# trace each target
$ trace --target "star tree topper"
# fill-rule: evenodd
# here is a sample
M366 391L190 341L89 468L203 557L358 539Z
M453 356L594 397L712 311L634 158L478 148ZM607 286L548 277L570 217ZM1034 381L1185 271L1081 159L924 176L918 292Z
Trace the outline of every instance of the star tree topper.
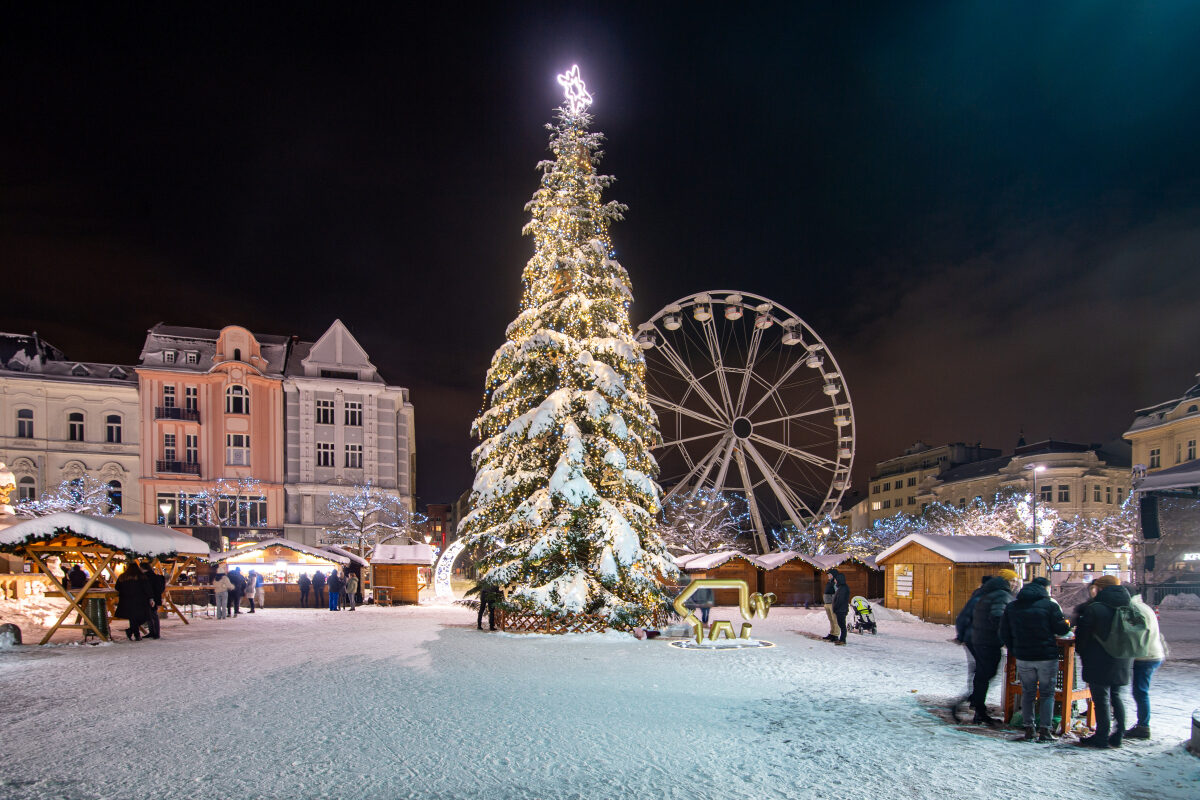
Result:
M569 71L556 77L565 90L565 95L570 113L574 115L578 115L587 109L593 103L593 98L586 90L577 65L573 65Z

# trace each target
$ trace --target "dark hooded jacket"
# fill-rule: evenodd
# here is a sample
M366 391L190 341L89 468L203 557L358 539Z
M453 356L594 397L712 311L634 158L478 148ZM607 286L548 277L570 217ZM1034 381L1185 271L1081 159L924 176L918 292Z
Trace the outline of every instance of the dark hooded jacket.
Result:
M971 633L974 610L983 591L983 585L976 588L956 618L955 623L957 641L964 644L971 644Z
M1090 684L1109 686L1127 685L1131 682L1132 658L1113 658L1104 648L1099 639L1107 639L1111 630L1115 608L1129 605L1131 600L1128 590L1122 586L1106 586L1092 599L1077 608L1077 651L1083 662L1082 675L1084 681Z
M1060 607L1050 596L1046 587L1039 583L1030 583L1020 590L1015 600L1004 608L999 632L1001 641L1008 649L1010 654L1023 661L1044 661L1057 660L1059 654L1055 636L1067 633L1070 627Z
M998 650L1002 645L999 635L999 626L1005 606L1013 601L1013 597L1009 590L1009 581L997 575L981 587L982 590L973 613L971 629L972 644L976 649L983 648Z
M837 586L832 605L833 612L838 615L844 615L848 613L849 607L850 592L845 577L842 573L838 572L834 576Z
M151 590L147 581L141 573L127 570L117 580L115 586L118 597L118 603L112 616L128 620L133 625L138 625L147 620L151 614L150 607Z

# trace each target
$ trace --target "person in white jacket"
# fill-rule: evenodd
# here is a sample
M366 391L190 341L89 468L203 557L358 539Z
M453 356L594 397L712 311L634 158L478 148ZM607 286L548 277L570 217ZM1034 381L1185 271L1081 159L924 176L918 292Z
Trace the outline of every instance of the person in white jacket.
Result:
M1153 674L1163 662L1167 654L1168 649L1160 631L1158 619L1155 610L1146 604L1139 593L1131 598L1131 603L1148 621L1151 632L1151 646L1146 655L1135 658L1133 663L1132 686L1132 694L1137 710L1137 724L1125 732L1125 738L1134 739L1150 739L1150 711L1149 690Z
M217 614L217 619L226 619L228 612L228 602L229 592L233 590L234 586L224 571L217 574L217 579L213 584L215 595Z

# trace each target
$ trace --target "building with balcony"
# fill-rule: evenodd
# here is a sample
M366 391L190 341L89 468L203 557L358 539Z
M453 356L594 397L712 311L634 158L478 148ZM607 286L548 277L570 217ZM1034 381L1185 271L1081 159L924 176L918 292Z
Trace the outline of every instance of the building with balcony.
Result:
M140 420L137 377L132 366L72 361L60 350L34 334L0 334L0 462L6 463L16 476L17 490L11 500L36 498L66 482L89 474L107 485L110 502L122 518L140 520L143 516L139 458Z
M308 544L319 544L325 528L327 506L330 495L367 483L396 495L409 512L415 510L414 486L415 464L414 411L407 388L390 385L381 377L367 354L341 321L337 319L315 343L294 341L283 384L286 407L285 537Z
M866 506L866 527L870 527L878 520L904 513L915 516L920 514L923 509L919 502L919 488L925 480L951 468L999 456L1001 451L976 445L957 443L933 447L918 441L899 456L877 463L875 473L869 484Z
M225 549L224 539L283 536L284 499L283 426L283 378L292 340L285 336L257 335L238 325L216 330L158 324L148 331L137 369L141 425L141 481L143 522L169 524L203 538L216 549ZM221 499L222 530L214 531L203 516L196 498L203 491L217 488L220 481L236 482L243 478L260 482L254 493ZM160 506L168 508L164 519Z

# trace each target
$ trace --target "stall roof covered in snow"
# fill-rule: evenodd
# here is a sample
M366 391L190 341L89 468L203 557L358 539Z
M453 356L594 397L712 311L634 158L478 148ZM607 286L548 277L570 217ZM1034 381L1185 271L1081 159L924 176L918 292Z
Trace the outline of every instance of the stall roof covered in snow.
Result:
M352 561L349 557L321 548L310 546L286 538L276 537L257 542L252 545L244 546L212 555L209 560L215 562L224 562L233 557L262 550L273 546L277 546L344 565L348 564Z
M741 558L754 563L753 557L739 551L723 551L718 553L700 554L690 557L681 557L676 559L676 563L683 569L690 571L702 571L718 567L734 558Z
M1010 561L1007 550L990 550L994 548L1013 543L998 537L990 536L944 536L916 533L910 534L875 556L876 564L881 564L910 543L919 544L955 563L1006 563ZM1037 563L1041 560L1036 553L1031 552L1028 557L1031 562Z
M754 557L753 561L764 570L770 571L780 567L794 560L800 560L819 570L824 568L815 558L796 551L784 551L776 553L771 553Z
M827 570L849 561L858 562L871 569L878 570L882 568L877 564L877 558L873 556L868 556L862 557L847 553L837 553L833 554L827 554L813 557L813 560L819 563L823 569Z
M434 560L432 548L426 544L411 544L409 545L379 545L375 549L371 559L372 564L414 564L424 566L430 566Z
M74 512L59 512L22 522L0 531L0 549L14 551L20 546L33 542L49 540L59 535L72 534L79 538L94 541L125 553L141 557L159 557L178 554L209 557L209 546L201 540L166 527L115 518L100 517Z
M359 564L361 566L368 566L369 562L360 556L335 545L324 545L322 549L328 550L330 552L347 557L353 563Z

